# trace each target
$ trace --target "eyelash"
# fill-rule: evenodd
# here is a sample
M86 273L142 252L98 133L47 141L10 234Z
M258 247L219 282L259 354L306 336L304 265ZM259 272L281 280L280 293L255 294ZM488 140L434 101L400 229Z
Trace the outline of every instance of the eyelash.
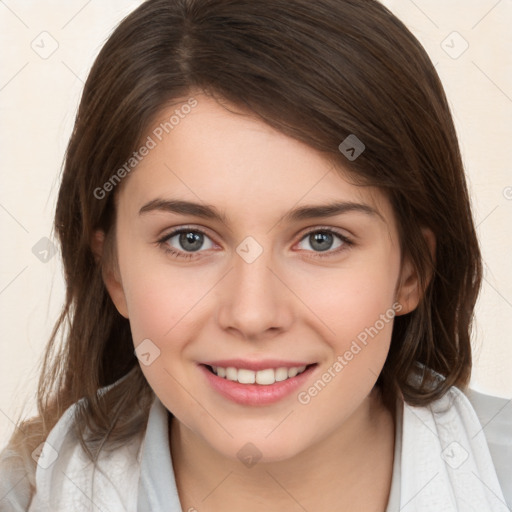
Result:
M186 227L175 230L159 239L157 243L164 251L174 257L180 258L188 260L194 257L199 251L189 253L181 251L178 251L170 247L167 242L175 236L184 233L199 233L209 238L209 235L203 230L196 228L188 228ZM338 254L354 245L354 242L345 235L331 228L323 227L317 227L308 231L300 238L299 243L313 233L324 233L335 235L343 242L342 246L333 251L329 250L324 252L306 251L309 252L313 252L315 256L320 258L331 257Z

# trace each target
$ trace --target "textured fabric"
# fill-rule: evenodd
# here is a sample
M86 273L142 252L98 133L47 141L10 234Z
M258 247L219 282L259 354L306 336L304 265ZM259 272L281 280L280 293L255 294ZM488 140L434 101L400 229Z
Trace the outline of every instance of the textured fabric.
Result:
M469 399L478 416L480 422L496 469L503 493L504 493L509 509L512 510L512 399L506 399L482 394L470 389L467 393Z
M486 441L484 431L468 398L458 388L452 387L444 397L432 403L430 407L412 407L404 404L403 428L401 466L401 508L409 505L406 510L455 512L464 511L478 511L509 512ZM510 441L510 429L512 424L509 420L508 444Z
M0 512L27 512L31 498L30 485L28 476L17 453L7 448L0 453Z
M411 511L506 512L512 507L512 401L480 394L470 390L467 398L458 388L452 388L445 396L428 407L412 407L400 401L397 411L393 473L389 502L385 512ZM29 507L28 480L13 454L5 450L0 455L0 511L4 512L80 512L84 511L121 512L182 512L177 491L168 441L168 412L156 397L150 412L146 433L115 451L103 453L96 468L87 459L71 429L75 405L68 409L48 437L36 474L37 492ZM51 463L45 470L44 461Z
M119 512L136 512L137 490L140 473L140 464L142 452L141 436L134 438L131 443L126 444L112 452L103 451L95 466L86 456L71 429L74 411L74 405L64 415L49 435L40 458L44 463L38 465L36 472L37 491L28 512L84 512L88 511ZM55 455L59 455L52 465L45 468Z

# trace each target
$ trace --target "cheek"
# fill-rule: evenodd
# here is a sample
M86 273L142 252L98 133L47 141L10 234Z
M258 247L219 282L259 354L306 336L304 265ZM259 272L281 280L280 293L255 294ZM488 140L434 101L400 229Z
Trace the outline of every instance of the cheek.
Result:
M121 272L131 328L135 345L145 338L157 340L161 343L165 339L171 337L176 339L179 346L179 338L176 334L201 306L200 301L209 287L205 284L210 281L201 270L193 271L184 267L170 265L166 262L164 253L157 252L154 247L137 249L132 248L130 253L126 252L124 259L120 262Z
M341 350L362 332L376 324L383 337L390 336L392 324L387 317L384 325L382 325L382 315L393 318L393 314L389 312L395 302L395 289L398 276L398 262L388 260L379 264L359 265L345 268L326 274L324 278L317 279L314 287L302 288L299 293L305 297L305 301L318 316L327 328L326 338L330 339L334 348Z
M121 270L133 342L140 360L142 370L153 389L167 389L170 395L178 396L179 383L188 381L194 365L182 365L183 360L189 361L193 359L187 352L199 336L201 329L210 316L206 310L209 303L207 294L216 282L215 276L199 268L193 270L182 267L169 265L163 257L147 254L146 261L151 263L142 264L143 258L133 251L130 257L125 257ZM146 346L151 354L155 354L154 361L147 365L139 355L141 351L147 352Z
M187 301L183 300L183 292L166 279L162 279L158 272L141 270L138 274L133 275L125 281L124 287L133 339L136 346L141 339L148 338L159 341L168 331L172 329L178 318L185 313L184 309ZM180 300L176 300L179 295Z
M194 365L186 365L182 363L191 341L198 336L201 322L197 320L201 313L203 304L200 299L208 288L197 279L187 279L189 273L163 266L140 267L132 272L126 272L125 292L127 300L130 324L134 345L145 377L151 387L169 410L180 413L180 421L186 424L194 418L190 411L197 410L197 405L191 397L198 395L191 374L194 370ZM183 383L187 383L186 388L189 393L183 393ZM149 354L146 358L141 354Z
M349 410L356 407L371 390L385 362L389 349L395 314L398 309L395 299L395 288L399 273L399 259L393 255L385 259L382 254L369 261L365 261L330 273L317 281L315 287L310 287L308 296L304 287L300 292L308 299L307 304L316 314L311 324L318 330L319 319L323 325L323 338L329 346L329 355L319 378L311 389L305 389L298 402L306 404L311 400L315 402L315 407L327 414L333 414L332 403L345 403ZM347 409L340 408L337 414L343 415Z
M323 313L322 320L329 328L324 330L324 341L329 347L328 356L316 378L298 392L297 399L305 417L314 410L315 417L324 418L326 427L329 430L344 422L357 408L371 392L386 360L389 349L395 313L394 288L389 275L367 271L363 273L353 272L339 278L343 286L331 286L330 293L324 293L319 289L312 297L315 301L310 308Z

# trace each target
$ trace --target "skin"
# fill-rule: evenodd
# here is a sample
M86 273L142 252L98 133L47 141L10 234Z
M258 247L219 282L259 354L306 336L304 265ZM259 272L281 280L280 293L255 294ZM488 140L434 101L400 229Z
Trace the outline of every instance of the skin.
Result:
M135 348L146 338L157 346L161 354L149 366L141 365L148 382L172 416L170 442L182 510L213 511L298 511L343 510L384 511L388 499L393 464L394 426L393 412L385 408L375 383L387 356L391 338L392 320L306 405L299 403L296 392L271 405L249 406L233 403L211 388L198 367L198 362L235 357L254 360L273 358L318 363L302 389L307 390L349 347L358 334L399 301L402 315L414 309L419 302L418 279L409 262L401 257L395 216L387 199L378 189L351 185L342 169L335 169L323 154L278 132L247 113L197 92L198 105L152 150L116 191L116 262L105 274L105 283L119 312L130 320ZM299 206L324 204L335 200L364 204L376 210L376 215L353 210L336 216L288 222L282 219L288 211ZM228 223L160 210L138 212L152 200L172 198L212 205L225 214ZM163 243L157 241L179 227L202 229L207 234L199 251L193 252L175 236ZM334 235L329 250L321 252L307 233L312 228L336 230L354 243L348 246ZM246 262L235 250L248 235L254 238L264 251L253 263ZM238 458L237 452L250 441L263 455L256 465L248 469ZM165 247L193 255L192 259L178 258L166 252ZM92 246L101 255L103 235L98 231ZM161 112L155 124L172 115L175 105Z

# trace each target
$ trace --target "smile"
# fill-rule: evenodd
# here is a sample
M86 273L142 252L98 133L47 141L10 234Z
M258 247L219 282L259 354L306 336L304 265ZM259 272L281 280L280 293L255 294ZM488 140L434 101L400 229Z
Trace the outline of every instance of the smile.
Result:
M293 395L301 387L305 386L308 380L319 371L318 363L300 365L287 363L280 361L270 361L255 363L231 360L223 362L219 361L204 363L198 365L209 386L214 392L219 394L225 399L246 406L263 406L270 405Z
M307 366L285 368L287 367L274 368L270 368L257 371L242 368L238 369L234 367L209 366L212 372L219 377L232 381L236 381L242 384L248 384L271 385L277 382L281 382L294 377L304 372Z

